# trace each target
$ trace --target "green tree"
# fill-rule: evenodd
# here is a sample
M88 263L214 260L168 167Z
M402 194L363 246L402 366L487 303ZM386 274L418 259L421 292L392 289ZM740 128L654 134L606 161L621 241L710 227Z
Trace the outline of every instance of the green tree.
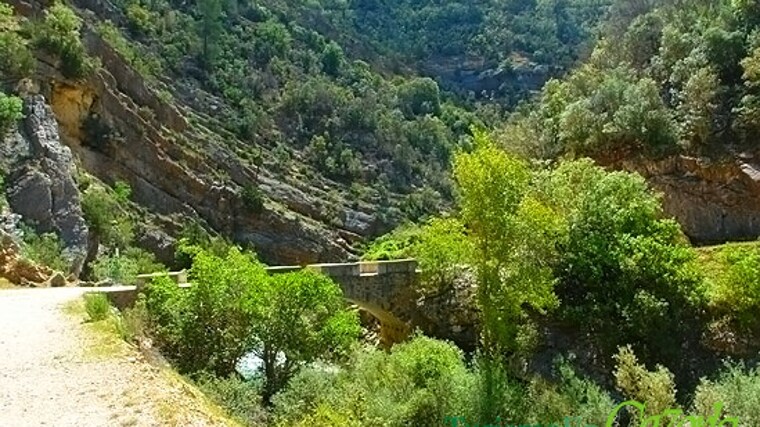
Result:
M712 122L717 109L716 98L719 87L719 80L715 73L709 68L701 68L689 78L679 96L679 104L676 112L681 116L679 122L681 139L689 145L698 147L706 145L712 135Z
M416 258L422 271L421 283L423 292L441 292L453 285L458 275L471 259L471 244L467 237L465 227L459 220L452 218L433 218L422 227L417 242L413 244L410 250L412 255Z
M357 313L346 309L346 304L340 289L333 281L325 276L307 271L275 275L261 290L258 298L249 302L249 308L253 316L252 321L251 337L254 342L252 350L262 361L265 380L264 398L268 399L283 387L298 368L319 358L337 358L346 356L348 350L359 336L360 330Z
M344 60L344 53L340 46L336 42L331 42L326 45L322 52L322 68L325 73L332 76L338 76L340 72L340 68Z
M561 315L582 329L596 333L601 346L611 353L617 345L636 343L637 353L648 360L666 361L670 364L678 363L680 351L672 340L693 325L689 323L698 317L698 307L702 299L700 284L702 279L695 263L695 253L688 245L677 223L670 219L664 219L660 201L649 189L645 180L639 175L622 172L607 172L589 160L562 163L543 180L542 199L552 202L568 220L568 237L562 245L560 261L555 270L559 279L557 293L562 302Z
M555 257L555 243L562 232L562 220L553 210L528 193L532 174L526 164L498 149L483 133L476 132L476 149L471 153L458 153L454 161L454 175L459 188L462 219L467 224L474 242L474 258L478 273L477 301L482 315L482 339L485 351L495 354L501 351L518 351L519 328L528 321L525 306L541 312L558 305L553 290L555 282L552 271L552 263Z
M201 50L201 57L203 65L209 71L214 63L219 52L219 44L220 38L224 29L222 25L222 4L221 0L197 0L197 7L200 18L198 26L199 37L202 43Z
M146 302L154 327L154 332L163 351L185 373L209 372L224 379L234 373L238 363L255 345L251 334L254 320L251 305L264 304L262 288L268 282L268 276L262 265L251 256L231 248L223 258L202 250L196 250L190 272L191 288L184 290L179 288L174 281L167 277L156 279L146 290L147 297Z
M258 60L264 65L268 64L273 58L285 55L292 43L292 36L286 27L282 24L274 20L269 20L259 24L255 28L255 40L254 51Z
M402 84L398 89L399 106L404 114L409 118L428 114L437 115L440 113L440 91L436 82L429 78L414 78Z

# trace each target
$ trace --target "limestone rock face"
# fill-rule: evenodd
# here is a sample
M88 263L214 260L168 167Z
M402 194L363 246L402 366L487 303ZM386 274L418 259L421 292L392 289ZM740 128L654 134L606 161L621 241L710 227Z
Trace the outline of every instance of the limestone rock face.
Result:
M65 246L65 254L71 262L70 272L77 276L81 271L87 250L88 230L80 204L80 194L74 179L76 171L71 149L61 143L55 117L41 94L24 98L24 118L18 131L2 141L3 165L9 172L6 182L6 194L11 210L22 217L25 221L35 225L38 232L55 232L59 234Z
M674 217L681 225L686 235L695 243L702 244L717 243L733 240L745 240L756 239L760 234L760 162L754 161L751 155L736 156L732 159L717 161L684 156L675 156L658 161L630 160L622 161L612 165L614 168L637 172L646 178L655 190L662 193L664 209L667 214Z
M468 350L474 350L477 344L479 329L479 315L475 302L475 294L477 290L477 282L474 274L470 269L462 268L453 283L442 292L421 297L416 300L413 312L413 326L420 328L425 334L452 341L462 348Z

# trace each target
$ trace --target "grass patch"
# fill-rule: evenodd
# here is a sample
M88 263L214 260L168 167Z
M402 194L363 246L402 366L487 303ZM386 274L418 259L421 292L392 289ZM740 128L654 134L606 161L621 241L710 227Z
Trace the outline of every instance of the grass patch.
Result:
M111 312L111 306L107 296L103 293L88 293L84 295L85 309L90 321L95 322L106 320L109 316Z
M171 369L164 367L161 371L161 377L174 388L182 392L173 394L177 399L159 401L156 408L160 420L164 425L177 426L183 426L187 424L184 415L192 411L200 412L210 419L214 421L214 425L233 427L245 427L245 425L232 417L188 379Z
M129 345L119 338L118 330L114 316L109 314L105 319L96 321L88 321L89 315L86 306L85 298L91 294L85 294L84 298L74 300L68 303L63 306L63 312L67 315L82 323L87 333L87 341L82 347L82 358L88 361L109 359L113 358L126 356L129 352Z

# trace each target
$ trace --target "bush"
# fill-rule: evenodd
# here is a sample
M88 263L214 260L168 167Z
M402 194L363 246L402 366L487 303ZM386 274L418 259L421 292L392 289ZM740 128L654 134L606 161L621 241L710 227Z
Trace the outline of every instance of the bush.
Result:
M252 213L259 213L264 209L265 196L261 190L256 187L251 185L244 186L241 194L244 206Z
M146 305L145 296L140 293L134 306L123 310L120 315L114 318L116 330L121 338L128 343L136 343L140 340L147 337L149 333L149 316Z
M25 228L22 248L22 256L33 261L38 264L46 266L52 269L64 272L68 272L69 268L69 264L63 255L64 246L59 237L54 233L46 233L39 235L35 234L31 228Z
M4 136L8 132L9 132L23 116L22 112L23 110L23 104L20 98L13 96L9 96L0 91L0 137Z
M461 351L451 344L418 335L409 342L397 345L388 353L373 349L363 349L355 354L345 370L337 372L333 369L315 366L307 369L292 379L284 391L273 399L278 425L302 425L319 420L318 425L329 425L328 420L339 420L347 425L418 425L423 426L442 425L446 417L466 413L474 377L466 369Z
M233 374L240 359L252 350L255 344L252 338L253 321L252 308L263 296L260 290L268 279L267 273L254 258L232 248L224 258L202 251L195 252L189 280L194 284L188 289L180 289L175 282L167 277L156 279L146 289L147 305L157 342L182 373L194 373L206 371L223 378Z
M134 224L124 207L123 186L120 193L116 191L112 192L100 186L91 186L83 193L82 202L83 213L91 232L95 233L103 244L122 249L127 248L134 237Z
M340 287L328 277L308 271L302 271L273 276L259 291L257 298L248 302L253 309L252 338L254 344L252 351L263 361L265 384L264 395L266 399L274 395L301 366L319 359L335 360L344 357L361 333L357 312L347 309Z
M0 4L0 71L10 77L18 79L28 76L32 73L35 65L35 60L31 52L27 46L27 42L22 37L20 33L21 28L17 20L14 16L12 6L5 4Z
M366 261L387 260L401 259L413 257L413 247L419 242L422 232L422 228L413 224L406 224L397 228L391 232L380 237L371 242L365 249L361 259Z
M127 285L132 284L136 281L136 277L140 272L137 263L132 259L127 256L116 253L112 255L108 255L98 258L92 265L93 274L96 280L101 280L110 279L117 283Z
M94 71L96 67L95 62L87 56L85 49L80 39L80 32L82 21L75 12L59 1L57 1L47 9L41 22L37 23L35 30L35 44L53 54L58 55L62 62L62 72L66 77L75 78L81 78Z
M723 269L710 291L711 303L720 310L729 312L732 316L738 320L740 325L745 331L755 329L760 325L756 314L760 306L760 248L756 247L736 246L738 247L729 247L721 251L720 258Z
M209 376L203 376L197 380L197 382L201 390L208 396L229 412L232 416L250 426L260 425L264 425L267 417L266 411L262 405L259 384L233 376L228 378L217 378Z
M111 314L111 306L107 296L103 293L88 293L84 295L86 313L87 313L89 320L95 322L105 320Z
M706 416L711 415L716 404L722 403L724 416L738 418L743 425L760 425L760 414L757 410L760 406L760 372L759 368L747 369L741 365L729 365L716 381L704 379L697 388L694 399L694 412L699 415Z
M664 367L658 365L655 371L649 371L640 363L630 347L621 347L615 358L617 362L615 377L617 387L627 398L637 401L646 405L646 416L661 414L668 409L677 408L676 397L676 391L673 374Z
M543 179L542 198L558 206L558 210L567 218L568 236L560 244L560 259L554 270L560 280L556 291L561 300L560 315L566 320L597 335L601 348L610 355L621 345L635 342L638 355L648 362L662 362L675 367L683 362L679 348L673 341L675 337L685 337L688 330L697 327L692 322L698 318L702 297L702 277L696 261L696 253L690 248L677 223L670 219L664 219L660 201L641 176L623 172L608 173L588 160L563 163Z

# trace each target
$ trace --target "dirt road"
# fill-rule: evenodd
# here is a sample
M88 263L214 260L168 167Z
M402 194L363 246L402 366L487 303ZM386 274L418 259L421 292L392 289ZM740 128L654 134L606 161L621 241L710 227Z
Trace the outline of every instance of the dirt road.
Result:
M66 306L70 313L85 290L80 288L0 290L0 427L45 426L104 426L227 425L225 421L208 412L208 405L194 388L168 374L165 369L156 367L142 360L139 353L113 336L95 331L92 324L84 324L84 315L67 313Z

